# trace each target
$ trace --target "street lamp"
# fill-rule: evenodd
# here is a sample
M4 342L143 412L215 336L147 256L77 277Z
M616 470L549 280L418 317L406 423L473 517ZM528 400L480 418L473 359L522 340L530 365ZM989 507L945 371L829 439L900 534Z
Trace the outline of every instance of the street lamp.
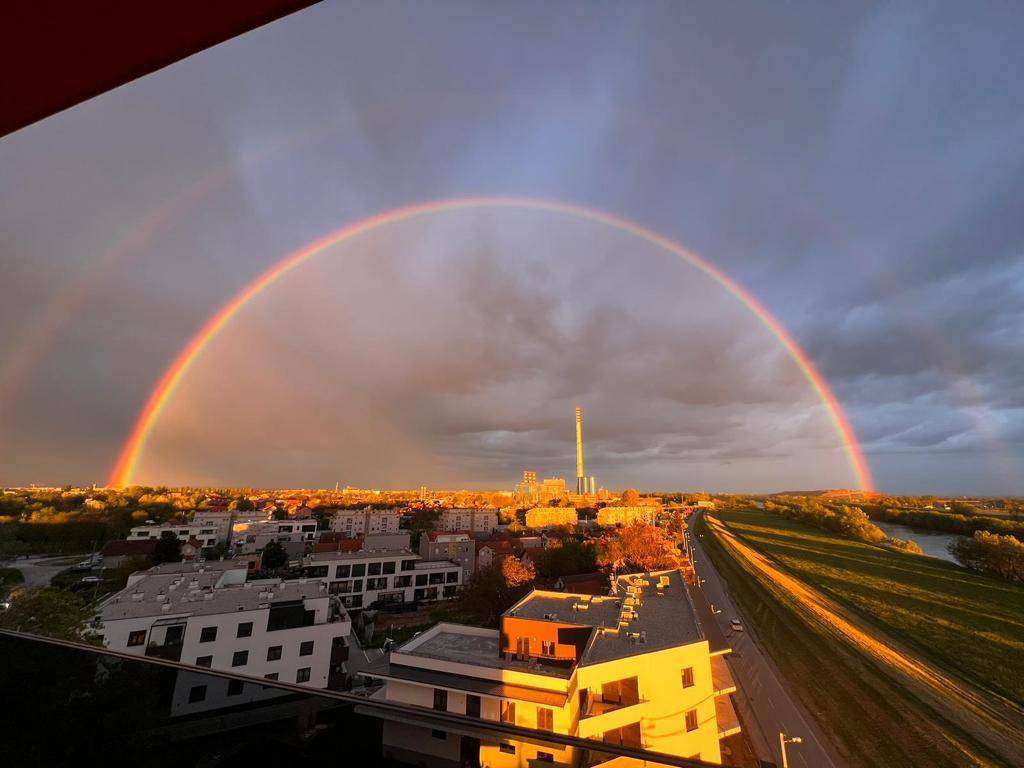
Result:
M783 732L779 732L779 736L782 764L783 768L788 768L788 764L786 746L787 743L796 744L801 744L803 740L799 737L795 737L787 738Z

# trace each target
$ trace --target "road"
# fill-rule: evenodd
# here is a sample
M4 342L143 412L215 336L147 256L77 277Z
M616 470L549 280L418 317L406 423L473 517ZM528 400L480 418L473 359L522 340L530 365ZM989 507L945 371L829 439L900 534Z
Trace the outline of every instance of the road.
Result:
M80 554L69 556L64 555L58 556L48 556L24 558L20 558L3 563L4 567L14 567L21 571L25 579L24 585L28 587L47 586L56 574L88 558L90 556Z
M778 733L783 732L789 737L800 737L803 743L786 745L790 768L839 768L843 764L816 725L789 693L774 665L757 644L751 628L730 598L725 581L717 572L703 550L699 537L695 533L691 536L694 564L702 594L716 613L701 609L703 621L713 620L723 633L733 653L726 656L738 688L735 698L740 708L740 714L759 757L782 765ZM736 632L728 624L732 618L740 618L745 630Z

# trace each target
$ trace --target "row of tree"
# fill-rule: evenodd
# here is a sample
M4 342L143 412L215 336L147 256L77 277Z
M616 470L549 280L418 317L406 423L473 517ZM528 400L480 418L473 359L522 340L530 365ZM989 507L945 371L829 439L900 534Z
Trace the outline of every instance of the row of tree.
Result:
M763 509L813 527L837 533L849 539L877 544L886 541L887 536L879 527L873 524L862 508L845 505L835 505L820 501L811 497L780 497L775 500L766 500Z
M901 524L916 528L945 532L970 537L978 531L982 531L1007 536L1013 536L1024 541L1024 523L1005 519L980 515L968 515L923 509L901 509L879 505L865 505L868 514L872 519Z

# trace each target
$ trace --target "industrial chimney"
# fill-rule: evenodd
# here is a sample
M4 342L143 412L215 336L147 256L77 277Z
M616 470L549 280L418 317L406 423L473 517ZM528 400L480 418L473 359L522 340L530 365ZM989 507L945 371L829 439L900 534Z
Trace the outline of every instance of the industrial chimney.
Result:
M585 475L584 468L582 431L582 408L578 405L575 410L576 432L577 484L577 494L582 495L586 495L587 491L587 479Z

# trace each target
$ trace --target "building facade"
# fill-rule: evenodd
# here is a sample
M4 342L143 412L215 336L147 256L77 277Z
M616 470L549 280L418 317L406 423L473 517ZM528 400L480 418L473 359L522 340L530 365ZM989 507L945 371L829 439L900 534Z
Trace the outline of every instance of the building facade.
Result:
M310 544L317 539L318 524L315 518L299 518L292 520L267 520L263 519L238 521L233 524L232 546L235 551L241 554L248 554L260 551L271 541L282 543L299 543Z
M444 509L438 523L438 528L443 531L450 532L457 532L462 531L474 533L490 534L497 528L498 522L497 510L484 508L453 508L455 509Z
M319 580L326 584L330 594L338 596L346 608L355 609L367 608L377 604L394 604L454 598L463 582L462 566L449 561L424 561L419 555L407 550L366 551L352 552L337 551L314 553L304 558L303 571L308 578Z
M431 531L423 534L420 539L419 554L426 561L448 560L457 563L462 566L464 581L468 579L476 570L476 540L465 533L454 533Z
M615 593L607 597L535 591L504 613L499 631L442 623L407 642L362 673L384 680L385 685L375 696L392 701L594 740L594 749L562 748L539 740L484 735L477 742L479 763L498 768L517 766L532 768L545 763L638 768L645 762L601 752L602 742L721 763L720 740L740 730L728 694L736 690L723 656L729 649L710 650L679 572L667 571L618 577ZM412 764L457 765L466 761L466 741L454 733L411 723L406 718L384 721L384 755Z
M597 517L598 525L609 527L620 525L631 525L637 523L654 524L660 511L660 507L652 506L607 506L598 510Z
M331 519L331 530L346 535L351 538L369 535L393 535L399 532L401 513L398 509L384 510L367 509L363 510L339 510L335 511Z
M205 512L201 510L196 512L191 520L186 523L169 522L161 524L149 524L132 527L127 538L133 540L159 539L165 531L172 533L182 542L186 542L193 538L200 542L203 547L213 547L220 543L227 544L231 536L233 515L229 512Z
M525 523L526 527L537 530L560 526L575 526L578 522L578 517L576 509L571 507L534 507L525 513Z

